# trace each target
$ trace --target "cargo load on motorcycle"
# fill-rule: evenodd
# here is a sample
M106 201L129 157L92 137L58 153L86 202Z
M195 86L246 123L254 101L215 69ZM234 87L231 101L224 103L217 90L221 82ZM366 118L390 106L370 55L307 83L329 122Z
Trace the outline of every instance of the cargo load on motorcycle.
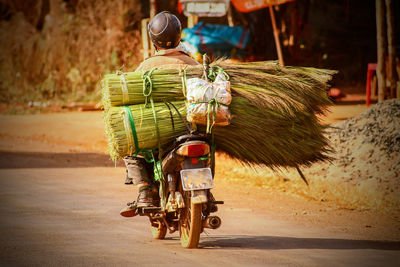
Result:
M331 149L323 134L325 127L319 123L317 116L325 111L330 104L327 94L328 83L335 71L301 67L282 67L275 61L264 62L232 63L221 60L207 66L207 70L202 66L191 66L184 68L165 70L153 69L149 71L107 74L101 82L103 103L105 111L104 115L110 155L113 160L137 153L149 155L154 151L158 153L170 145L172 140L194 128L199 132L212 135L216 150L249 164L260 164L271 168L296 167L327 159L326 153Z
M157 193L155 205L139 205L135 202L130 203L121 215L131 217L138 215L149 217L153 238L164 239L167 232L179 231L181 244L184 248L194 248L198 246L200 235L204 228L217 229L221 224L221 218L211 214L218 210L217 205L224 202L215 200L210 190L214 187L213 183L215 170L215 148L247 164L262 164L271 168L296 167L327 159L325 152L330 149L323 133L325 128L318 122L317 115L323 112L330 102L327 96L327 82L331 77L332 71L307 68L282 67L274 62L239 63L232 65L224 61L217 61L209 65L163 70L153 69L139 72L108 74L101 82L103 95L104 115L110 155L113 160L125 157L139 156L148 162L154 164L154 183Z

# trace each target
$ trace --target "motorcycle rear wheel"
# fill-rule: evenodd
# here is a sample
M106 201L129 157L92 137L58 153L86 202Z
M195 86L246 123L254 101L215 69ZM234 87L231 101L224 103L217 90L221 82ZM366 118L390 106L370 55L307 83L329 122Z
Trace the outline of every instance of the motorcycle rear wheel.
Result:
M166 235L167 231L167 227L164 224L160 223L158 227L151 226L151 231L153 238L158 239L164 239Z
M180 221L179 222L179 227L181 246L185 248L197 248L200 239L200 235L202 231L202 203L194 204L190 202L190 196L186 193L190 193L186 191L184 195L185 203L185 207L182 212Z

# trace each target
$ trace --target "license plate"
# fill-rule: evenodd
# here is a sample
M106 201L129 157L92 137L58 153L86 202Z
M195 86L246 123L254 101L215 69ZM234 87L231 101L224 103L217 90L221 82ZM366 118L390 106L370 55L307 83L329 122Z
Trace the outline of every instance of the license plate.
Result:
M196 190L200 190L209 189L213 188L213 184L212 173L210 168L199 168L195 169L185 169L180 171L183 188L185 191Z

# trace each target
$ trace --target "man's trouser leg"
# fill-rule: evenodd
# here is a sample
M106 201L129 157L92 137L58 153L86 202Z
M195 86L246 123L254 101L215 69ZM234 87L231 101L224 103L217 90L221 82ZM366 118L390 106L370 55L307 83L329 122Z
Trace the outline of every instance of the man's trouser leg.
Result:
M149 177L150 177L147 168L146 163L147 163L144 158L139 156L135 157L131 156L128 156L123 159L125 163L126 167L126 184L129 183L135 185L137 185L145 183L150 183L151 181Z
M139 186L139 194L137 200L137 207L142 207L151 206L152 204L151 186L153 182L154 178L152 171L152 165L146 162L144 158L139 156L135 157L129 156L131 157L125 157L124 160L127 170L127 179L131 180L133 184Z

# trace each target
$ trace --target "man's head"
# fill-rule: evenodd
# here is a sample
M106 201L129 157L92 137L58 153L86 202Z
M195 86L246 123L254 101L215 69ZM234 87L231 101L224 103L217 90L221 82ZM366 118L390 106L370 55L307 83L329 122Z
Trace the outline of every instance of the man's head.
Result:
M151 40L155 46L165 49L175 48L179 44L181 37L181 24L179 20L176 16L171 13L167 11L163 11L155 16L150 22L148 26L148 30Z

